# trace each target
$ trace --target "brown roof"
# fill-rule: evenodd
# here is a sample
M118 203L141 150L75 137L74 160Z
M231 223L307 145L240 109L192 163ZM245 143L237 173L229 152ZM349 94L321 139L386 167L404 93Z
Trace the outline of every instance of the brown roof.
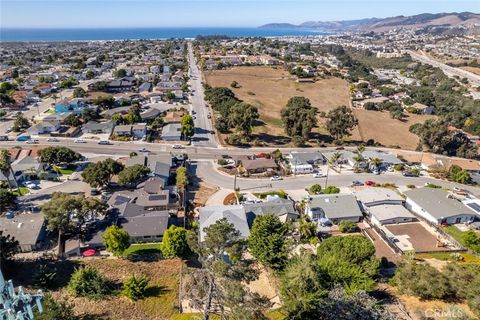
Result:
M242 160L242 164L245 169L247 170L266 169L272 168L276 168L278 167L276 163L273 159L257 159L255 160Z
M164 118L164 121L168 123L179 122L181 122L181 119L184 114L184 112L182 111L169 111L171 112L167 112Z

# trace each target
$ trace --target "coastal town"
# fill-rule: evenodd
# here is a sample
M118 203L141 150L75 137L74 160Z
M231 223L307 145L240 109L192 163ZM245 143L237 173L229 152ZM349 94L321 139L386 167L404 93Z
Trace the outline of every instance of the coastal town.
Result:
M47 42L1 42L0 51L0 293L13 291L1 275L35 297L38 319L378 319L478 319L480 315L480 152L480 33L478 24L463 25L460 33L400 28L377 32L345 32L322 35L255 37L204 36L192 39ZM0 311L0 319L19 319L11 311ZM51 310L69 310L62 316Z

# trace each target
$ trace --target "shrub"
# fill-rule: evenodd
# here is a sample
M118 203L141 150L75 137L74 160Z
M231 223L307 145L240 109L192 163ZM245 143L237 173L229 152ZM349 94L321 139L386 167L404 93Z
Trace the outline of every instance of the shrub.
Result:
M45 289L49 289L55 287L56 283L56 271L46 265L41 265L36 271L34 275L33 280L35 287Z
M69 281L67 289L69 293L76 297L86 297L92 299L98 299L103 297L111 292L110 284L106 278L98 272L95 268L86 266L88 267L81 267L74 272Z
M149 282L148 278L142 275L136 278L134 274L124 282L123 287L122 294L130 299L135 301L144 298L146 294Z
M111 225L113 226L108 227L105 232L103 236L103 241L105 245L107 250L117 256L121 255L128 248L130 244L130 237L127 231L115 225Z
M80 319L74 315L74 305L69 303L66 299L59 301L53 298L50 294L46 294L43 299L42 303L43 307L43 311L41 314L35 311L35 320L75 320Z
M309 188L308 192L313 195L318 194L320 194L322 190L322 188L320 184L315 184L313 185Z
M327 187L323 189L322 193L325 194L337 194L341 191L340 190L338 187L334 186L327 186Z
M190 249L187 242L187 230L183 228L172 225L165 233L161 242L160 247L163 256L168 258L179 257L184 257L190 255Z
M355 222L351 221L348 221L344 220L346 221L342 221L338 224L339 230L343 233L352 233L357 232L360 230L358 226Z
M412 189L416 188L416 186L412 184L407 184L409 185L406 185L407 188Z

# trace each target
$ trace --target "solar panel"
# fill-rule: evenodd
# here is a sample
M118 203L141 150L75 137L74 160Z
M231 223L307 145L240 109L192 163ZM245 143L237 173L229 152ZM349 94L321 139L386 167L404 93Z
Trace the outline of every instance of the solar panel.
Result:
M480 205L476 203L468 203L467 206L468 206L477 212L480 212Z

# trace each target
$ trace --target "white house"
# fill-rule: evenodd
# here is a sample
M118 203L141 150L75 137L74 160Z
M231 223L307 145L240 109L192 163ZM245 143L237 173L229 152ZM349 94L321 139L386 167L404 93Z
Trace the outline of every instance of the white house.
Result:
M430 188L424 187L426 188L418 188L403 192L406 197L406 207L430 222L434 224L447 224L466 223L474 221L477 214L459 201L455 200L449 192L442 189Z

